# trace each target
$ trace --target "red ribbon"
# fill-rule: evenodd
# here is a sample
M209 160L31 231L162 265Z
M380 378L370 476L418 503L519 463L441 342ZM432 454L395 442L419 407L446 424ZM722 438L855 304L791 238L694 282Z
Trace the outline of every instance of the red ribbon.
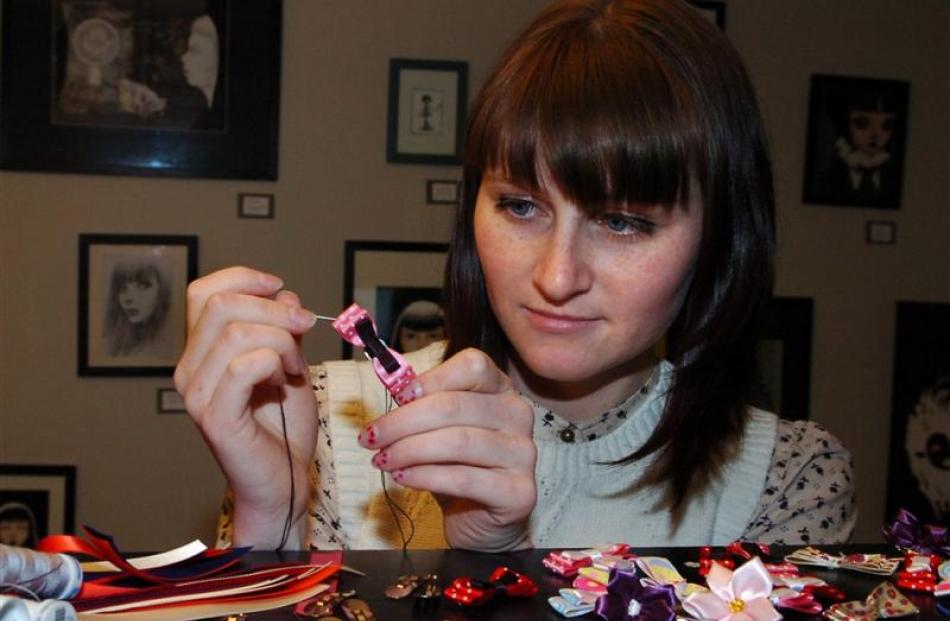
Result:
M470 606L482 605L500 596L509 596L522 597L535 595L538 591L538 587L532 579L503 566L499 566L490 575L487 581L478 580L468 577L456 578L444 591L445 596L461 605Z

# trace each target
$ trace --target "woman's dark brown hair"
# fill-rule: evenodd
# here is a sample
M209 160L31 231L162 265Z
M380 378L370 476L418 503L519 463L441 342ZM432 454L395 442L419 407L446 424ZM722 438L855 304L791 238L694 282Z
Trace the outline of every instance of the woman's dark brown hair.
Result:
M642 484L666 483L670 505L676 515L690 494L706 486L737 447L747 418L747 402L755 376L754 352L760 316L771 294L774 241L774 214L771 166L758 104L744 65L725 35L681 0L564 0L551 5L512 42L476 98L469 121L465 147L464 198L457 215L446 275L448 356L468 346L484 350L504 369L512 351L490 308L474 241L473 212L483 171L500 170L516 182L538 189L540 169L547 169L561 193L592 215L616 204L660 204L674 208L699 191L704 209L704 228L695 273L682 309L667 334L667 356L676 369L664 416L649 440L627 457L628 462L656 454L656 462Z

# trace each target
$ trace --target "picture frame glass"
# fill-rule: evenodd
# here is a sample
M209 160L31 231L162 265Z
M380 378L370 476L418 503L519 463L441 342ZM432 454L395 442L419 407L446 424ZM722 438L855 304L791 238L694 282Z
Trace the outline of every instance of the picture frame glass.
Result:
M387 162L450 165L461 163L461 145L467 95L468 63L460 61L393 58L390 62L386 152Z
M232 0L196 0L87 2L82 0L8 0L3 3L2 106L0 110L0 169L154 176L262 179L276 179L282 2L243 3Z
M896 209L901 206L909 104L909 82L903 81L828 75L812 75L810 86L807 141L802 201L806 203L877 208Z
M457 152L455 128L460 119L456 118L458 75L455 71L443 71L412 69L400 70L399 107L399 130L397 136L397 148L400 153L421 155L425 154L451 156Z
M81 268L80 317L80 375L170 375L185 346L185 291L188 282L196 277L197 237L83 235L80 239Z
M413 351L444 337L442 314L442 291L447 245L437 243L348 241L345 246L347 273L345 277L344 306L355 303L367 310L374 319L380 337L399 352ZM356 357L351 347L344 345L343 358Z
M54 466L0 465L0 543L24 547L34 548L39 540L48 535L71 533L73 529L75 498L75 466Z

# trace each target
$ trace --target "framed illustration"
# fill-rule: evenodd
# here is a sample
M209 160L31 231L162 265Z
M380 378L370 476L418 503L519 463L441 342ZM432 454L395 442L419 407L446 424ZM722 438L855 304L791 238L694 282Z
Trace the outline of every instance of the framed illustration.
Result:
M725 30L726 26L726 3L722 1L704 0L688 0L692 5L712 23L716 25L721 30Z
M277 158L282 3L223 0L175 0L163 3L144 0L110 0L106 2L7 0L3 2L2 75L0 110L0 168L32 171L216 178L277 179Z
M461 163L461 145L467 95L468 63L456 61L419 60L395 58L390 60L389 94L387 132L387 162L454 165Z
M809 114L803 189L803 202L807 203L895 209L900 207L908 120L909 83L905 81L873 79L827 75L812 75L809 102Z
M355 302L368 311L375 320L380 337L399 352L414 351L444 337L441 295L448 245L441 243L418 242L362 241L347 240L344 249L344 308ZM342 357L349 358L355 356L351 346L345 342Z
M911 512L924 524L950 524L950 329L950 303L897 302L892 406L886 516L890 520L901 507Z
M756 352L759 366L759 390L752 405L777 413L782 418L793 420L804 420L809 418L811 353L812 347L813 302L810 298L788 297L775 297L769 303Z
M185 296L187 284L197 276L198 239L194 236L83 234L79 237L78 376L170 376L183 349L185 336Z
M70 465L0 465L0 544L34 548L39 540L50 534L73 534L74 526L76 468Z

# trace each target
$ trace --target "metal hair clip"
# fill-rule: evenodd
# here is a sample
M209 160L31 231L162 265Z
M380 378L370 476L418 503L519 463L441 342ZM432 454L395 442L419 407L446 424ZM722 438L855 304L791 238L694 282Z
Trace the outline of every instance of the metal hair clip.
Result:
M375 373L399 405L403 405L414 400L416 396L413 390L407 390L417 376L411 366L400 353L393 350L379 337L377 327L367 311L356 304L352 304L332 322L333 327L344 340L355 346L364 348L366 357L371 360Z

